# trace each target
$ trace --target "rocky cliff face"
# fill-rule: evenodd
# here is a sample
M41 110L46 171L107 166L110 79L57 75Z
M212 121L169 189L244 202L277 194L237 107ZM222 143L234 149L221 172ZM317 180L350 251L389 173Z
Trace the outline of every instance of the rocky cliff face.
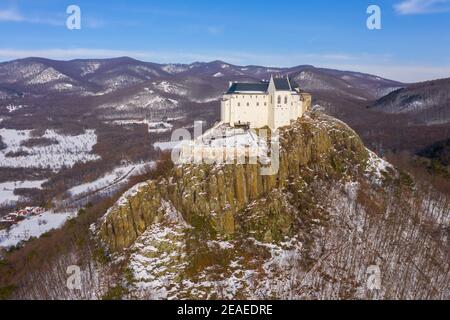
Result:
M305 188L319 173L319 177L329 177L358 176L365 171L368 153L358 136L342 122L317 114L312 114L303 118L290 127L280 131L280 142L281 146L279 171L277 175L263 176L259 174L261 166L248 164L240 165L185 165L176 167L167 179L146 182L135 187L122 197L118 204L108 212L101 227L101 236L111 250L116 251L129 247L151 224L160 221L163 213L161 210L163 201L168 201L181 213L186 221L193 226L207 230L211 235L220 234L232 238L236 231L246 227L238 218L238 214L251 202L276 189L281 189L294 184L300 188ZM265 233L266 238L278 238L286 232L285 228L274 226L273 230L267 229ZM279 207L275 204L274 219L278 220Z
M359 137L342 122L319 113L309 113L291 126L280 131L281 152L279 173L272 176L259 175L260 165L187 165L175 167L166 177L140 184L126 193L97 224L96 233L103 244L123 265L121 291L126 298L255 299L273 298L296 299L327 298L443 298L449 288L447 239L449 215L448 203L431 194L417 196L413 182L409 176L398 171L365 148ZM382 285L375 281L375 289L368 284L368 270L378 270L382 277Z

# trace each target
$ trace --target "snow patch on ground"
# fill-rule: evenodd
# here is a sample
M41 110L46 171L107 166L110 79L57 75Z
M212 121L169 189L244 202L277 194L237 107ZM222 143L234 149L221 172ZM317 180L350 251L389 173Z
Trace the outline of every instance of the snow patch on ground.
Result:
M216 96L214 97L209 97L201 99L199 99L191 98L190 101L197 103L207 103L217 101L220 99L220 96Z
M154 122L147 119L139 120L135 119L132 119L128 120L116 120L111 123L113 123L119 125L129 125L140 124L144 124L148 126L148 132L151 133L162 133L167 132L172 130L173 126L173 125L167 122L162 121Z
M131 164L123 166L118 167L111 171L107 173L103 176L93 181L76 186L68 190L72 196L77 196L98 190L117 183L123 183L127 182L129 177L143 173L147 166L153 166L154 164L152 161L151 163L147 163Z
M369 157L367 161L367 166L366 173L371 175L373 179L373 182L379 185L381 185L383 180L383 175L389 173L388 170L394 171L394 167L391 164L377 156L375 153L368 149L366 149L369 155Z
M188 93L187 89L181 86L174 84L171 83L167 81L163 81L159 82L154 82L153 84L155 88L166 93L171 94L183 96L187 94Z
M81 69L82 71L81 76L85 76L89 74L93 73L99 69L101 65L97 62L89 62L84 65L83 65Z
M24 241L28 240L32 237L38 237L51 230L60 228L67 220L76 216L76 212L61 212L59 213L48 211L39 215L28 218L22 221L8 229L0 230L0 247L9 248L17 245Z
M97 142L97 137L94 130L86 130L83 134L72 136L68 136L59 134L53 130L47 130L42 137L50 139L58 143L44 146L27 147L20 145L31 138L31 130L18 130L1 128L0 135L8 148L0 151L0 167L28 168L49 168L57 170L64 166L71 167L78 162L85 162L97 160L99 156L91 153L93 147ZM5 156L9 153L25 152L25 155L10 157Z
M111 208L109 208L105 215L104 215L102 219L104 220L110 213L116 210L121 207L125 206L130 201L128 200L138 194L141 190L147 186L148 186L148 182L143 182L138 184L137 184L125 192L117 201Z
M6 106L6 110L7 109L9 113L11 113L15 111L19 110L23 108L27 108L26 107L25 105L15 105L9 104L11 105Z
M155 149L159 149L162 151L167 151L179 148L184 141L171 141L167 142L157 142L153 144L153 146Z
M34 181L13 181L0 183L0 206L3 205L13 203L18 201L20 197L14 194L14 189L40 189L47 180L38 180Z
M163 66L161 69L166 72L171 74L175 74L184 72L188 70L188 67L184 65L170 64Z
M69 83L58 83L50 87L54 90L61 91L65 91L74 89L74 88L73 84Z

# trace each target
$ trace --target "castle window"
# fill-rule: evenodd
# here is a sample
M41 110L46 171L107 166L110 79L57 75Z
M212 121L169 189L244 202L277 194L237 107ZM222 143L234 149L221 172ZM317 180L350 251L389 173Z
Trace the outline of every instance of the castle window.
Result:
M278 104L281 104L281 96L278 96L277 101Z
M259 102L257 102L256 105L259 106Z
M238 107L240 107L240 103L238 103Z
M264 106L267 106L267 104L268 103L264 102Z
M288 102L288 98L289 97L285 96L284 103L287 104Z
M248 108L249 104L247 101L247 106Z

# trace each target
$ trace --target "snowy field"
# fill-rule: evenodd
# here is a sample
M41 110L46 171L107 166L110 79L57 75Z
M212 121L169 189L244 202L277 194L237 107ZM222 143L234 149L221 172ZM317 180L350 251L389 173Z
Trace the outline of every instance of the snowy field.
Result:
M173 127L173 125L169 123L163 122L155 122L157 123L148 122L148 129L149 133L161 133L171 131Z
M162 151L168 151L176 148L180 146L183 141L170 141L168 142L157 142L153 144L153 146L155 149L159 149Z
M58 170L64 166L71 167L78 162L85 162L97 160L99 156L91 153L93 147L97 142L97 137L94 130L86 130L83 134L74 136L67 136L59 134L53 130L47 130L42 137L55 141L55 144L31 147L27 147L20 145L31 138L31 130L26 130L4 129L0 129L0 131L3 141L8 147L0 152L0 166L4 167L25 168L50 168L54 170ZM25 154L14 157L7 157L7 153L16 153L23 152Z
M154 162L147 163L131 164L127 165L118 167L106 174L102 177L91 182L79 185L72 188L68 190L72 196L78 196L101 189L116 183L126 183L130 177L140 174L144 173L146 167L150 166L154 166Z
M150 133L162 133L167 132L172 130L173 126L172 124L165 122L162 121L156 122L149 121L148 119L139 120L133 119L129 119L131 120L116 120L112 121L113 124L120 125L126 125L143 124L147 125L149 134Z
M19 244L23 241L27 241L32 237L39 237L50 230L60 228L67 220L76 216L76 213L72 212L55 213L50 210L39 215L31 217L20 222L9 229L0 230L0 247L8 248Z
M0 183L0 206L16 202L19 200L19 196L14 194L14 189L40 189L41 187L47 180L39 180L35 181L15 181Z

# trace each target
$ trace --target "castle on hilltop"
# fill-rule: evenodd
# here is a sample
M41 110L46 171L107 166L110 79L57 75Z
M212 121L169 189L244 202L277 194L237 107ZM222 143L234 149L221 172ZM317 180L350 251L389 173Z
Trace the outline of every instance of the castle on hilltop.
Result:
M265 81L257 83L243 83L231 82L228 90L223 96L221 103L221 122L229 125L235 127L262 128L267 126L273 130L286 126L303 115L311 106L311 95L307 93L301 92L299 88L292 83L288 77L284 78L275 77L271 76L270 81Z
M277 153L272 150L278 144L267 137L264 130L250 130L252 129L269 128L273 130L290 125L294 121L301 117L311 106L311 95L300 91L288 78L281 78L271 76L270 80L257 83L242 83L232 82L221 100L221 120L203 134L191 140L180 144L178 148L180 152L176 163L200 163L204 161L208 163L244 163L248 158L251 164L260 161L266 165L273 162L271 158Z

